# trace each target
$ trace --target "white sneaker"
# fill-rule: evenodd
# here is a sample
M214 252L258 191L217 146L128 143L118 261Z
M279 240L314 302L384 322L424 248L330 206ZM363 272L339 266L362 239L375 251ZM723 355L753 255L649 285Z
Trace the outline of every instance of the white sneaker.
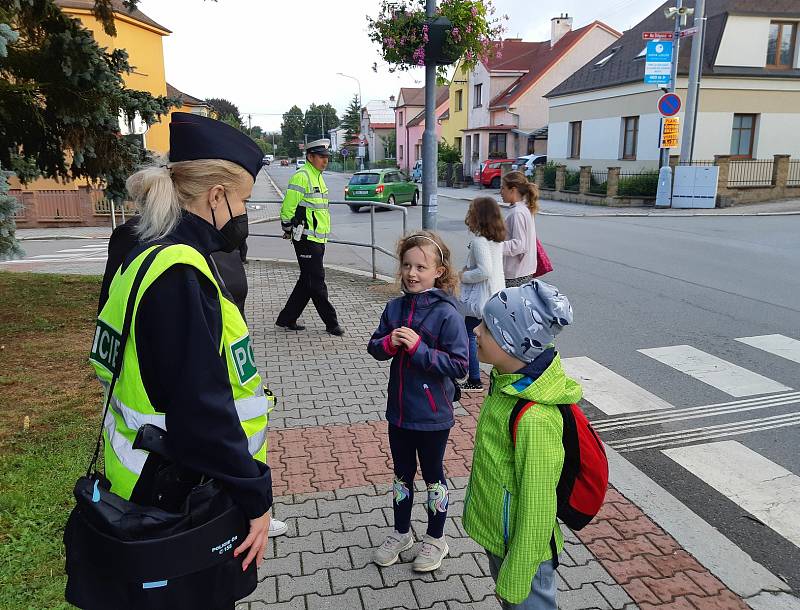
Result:
M421 548L414 560L413 565L413 570L417 572L430 572L440 568L443 558L449 554L449 548L444 536L438 539L427 535L423 536Z
M401 534L393 530L386 538L382 545L376 549L373 554L373 560L378 566L387 567L397 562L401 552L412 547L414 543L414 538L411 531L405 534Z
M269 530L269 538L280 536L286 534L288 530L288 526L286 523L279 520L273 517L270 521Z

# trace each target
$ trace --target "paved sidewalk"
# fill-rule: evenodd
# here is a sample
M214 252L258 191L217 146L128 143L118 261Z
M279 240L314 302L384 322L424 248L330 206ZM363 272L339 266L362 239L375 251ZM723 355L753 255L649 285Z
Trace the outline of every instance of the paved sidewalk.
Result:
M274 327L273 322L298 277L296 265L252 261L249 265L248 319L260 368L279 400L271 420L269 458L273 473L276 516L289 522L289 535L270 541L257 590L236 609L337 609L432 608L439 610L498 608L483 551L465 535L460 518L481 397L473 395L463 399L449 441L444 465L451 487L451 504L446 527L451 553L436 573L420 576L411 571L412 552L403 553L401 564L381 569L370 562L371 550L391 527L390 462L384 410L389 363L376 363L364 350L386 301L398 293L393 286L337 271L327 272L332 301L348 334L340 339L327 334L311 305L303 317L308 330L296 334ZM749 607L631 501L612 488L600 516L576 536L564 528L567 542L558 573L559 605L564 609L614 608L733 609ZM425 515L421 500L413 511L413 530L419 535L424 531ZM782 607L768 603L758 608Z

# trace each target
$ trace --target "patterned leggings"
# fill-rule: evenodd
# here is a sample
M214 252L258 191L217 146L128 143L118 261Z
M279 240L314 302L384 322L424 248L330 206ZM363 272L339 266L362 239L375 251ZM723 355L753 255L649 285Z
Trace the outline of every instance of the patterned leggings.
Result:
M530 282L536 277L532 274L530 275L512 279L506 279L505 282L506 288L517 287L521 286Z
M450 429L438 431L422 431L403 429L389 423L389 440L393 461L394 473L393 502L395 529L402 534L409 532L414 493L414 480L417 470L417 455L422 475L427 485L427 510L428 518L427 535L436 538L442 538L446 519L449 496L444 475L443 460Z

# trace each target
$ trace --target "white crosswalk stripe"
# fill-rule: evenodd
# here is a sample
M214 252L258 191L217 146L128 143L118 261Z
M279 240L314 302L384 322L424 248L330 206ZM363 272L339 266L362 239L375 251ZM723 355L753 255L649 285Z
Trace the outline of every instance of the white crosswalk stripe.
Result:
M721 493L795 545L800 547L800 477L736 441L722 441L663 450L663 454Z
M780 334L768 335L738 338L735 340L737 341L800 364L800 341Z
M16 265L29 263L33 262L38 263L78 263L103 262L107 260L108 240L99 241L92 239L92 243L83 245L77 248L66 248L52 253L29 256L21 259L0 262L0 264L9 265Z
M672 405L602 365L587 357L574 357L561 360L567 373L581 383L583 390L584 397L598 409L609 415L668 409L673 409Z
M781 392L793 389L778 382L688 345L673 346L638 350L642 354L646 355L734 397L741 397Z

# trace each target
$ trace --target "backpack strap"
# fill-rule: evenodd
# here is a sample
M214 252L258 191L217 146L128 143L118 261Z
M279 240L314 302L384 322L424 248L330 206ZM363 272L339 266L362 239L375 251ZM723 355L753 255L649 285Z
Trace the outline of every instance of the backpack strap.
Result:
M533 401L529 401L525 399L518 399L509 417L509 432L512 442L512 446L516 448L516 434L519 423L522 417L530 408L535 406L537 403ZM549 545L552 553L552 558L554 569L558 568L560 564L558 557L557 545L554 532L551 536ZM564 416L564 407L569 408L568 405L559 405L559 409Z

